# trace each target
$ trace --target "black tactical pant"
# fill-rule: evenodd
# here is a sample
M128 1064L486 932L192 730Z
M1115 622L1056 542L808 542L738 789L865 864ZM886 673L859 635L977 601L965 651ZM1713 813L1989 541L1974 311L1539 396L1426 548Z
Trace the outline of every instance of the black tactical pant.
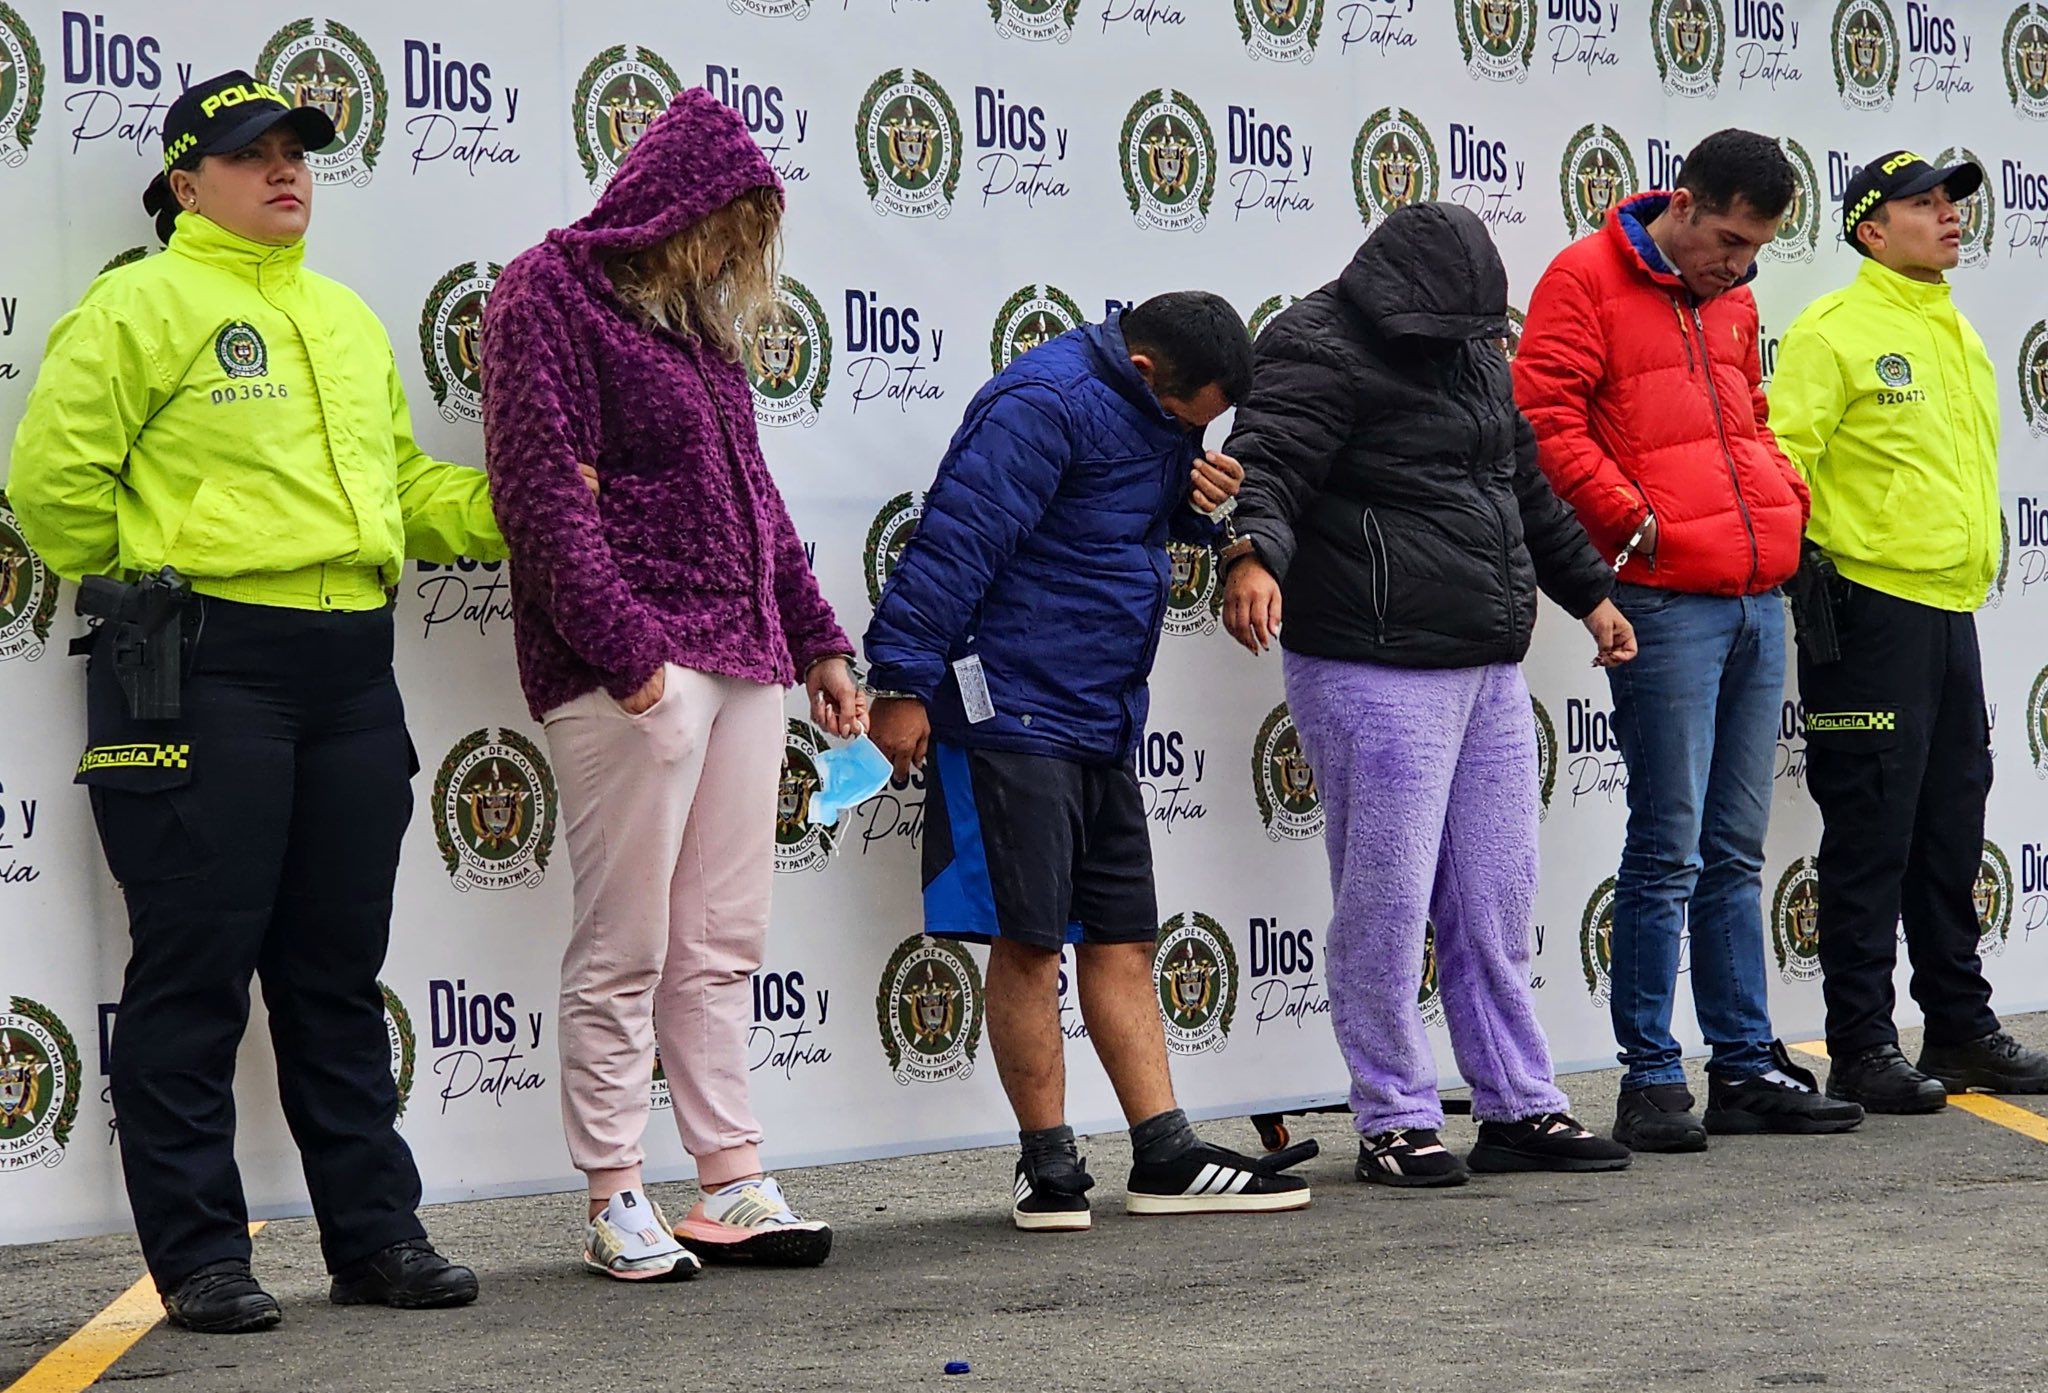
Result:
M1978 951L1980 924L1976 901L1993 764L1974 616L1935 609L1840 579L1835 581L1841 657L1821 665L1800 654L1799 681L1808 744L1807 783L1824 819L1818 863L1819 942L1830 1053L1838 1059L1898 1038L1892 1018L1898 928L1902 922L1912 968L1911 993L1925 1015L1927 1039L1940 1043L1963 1043L1998 1029Z
M248 1258L247 1212L233 1152L235 1054L247 1027L251 975L261 976L284 1114L299 1149L329 1268L339 1268L393 1243L420 1236L418 1170L394 1126L398 1106L378 978L385 956L400 841L410 816L413 758L392 668L391 612L317 613L194 598L185 615L188 673L181 719L140 723L128 719L102 638L89 671L89 749L78 781L88 784L106 861L125 891L132 943L111 1048L111 1085L127 1189L148 1268L164 1290L213 1261Z

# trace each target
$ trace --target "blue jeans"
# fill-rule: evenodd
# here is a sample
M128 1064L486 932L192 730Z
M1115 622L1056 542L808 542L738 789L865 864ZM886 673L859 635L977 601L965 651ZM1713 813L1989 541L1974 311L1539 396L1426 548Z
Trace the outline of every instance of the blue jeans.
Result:
M1785 676L1785 614L1779 591L1741 598L1690 594L1619 584L1614 600L1635 628L1638 658L1609 672L1617 733L1629 774L1629 818L1614 900L1611 970L1611 1013L1627 1090L1684 1080L1680 1048L1670 1031L1683 925L1690 921L1692 980L1697 1019L1711 1051L1710 1071L1737 1080L1772 1068L1760 877Z

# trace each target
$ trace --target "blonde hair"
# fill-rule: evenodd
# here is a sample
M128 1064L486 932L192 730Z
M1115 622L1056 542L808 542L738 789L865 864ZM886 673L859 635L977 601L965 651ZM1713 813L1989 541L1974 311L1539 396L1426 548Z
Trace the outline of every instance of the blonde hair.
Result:
M683 336L703 339L727 361L742 362L744 341L773 302L777 290L781 243L782 200L776 191L763 187L744 192L720 208L655 245L610 262L606 269L624 298L653 317L660 317Z

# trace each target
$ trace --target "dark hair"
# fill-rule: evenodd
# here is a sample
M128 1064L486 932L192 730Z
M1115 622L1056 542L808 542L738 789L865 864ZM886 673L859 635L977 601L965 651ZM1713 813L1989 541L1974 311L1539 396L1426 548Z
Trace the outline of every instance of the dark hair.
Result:
M205 157L204 153L195 149L188 152L167 166L163 173L145 190L143 203L145 210L153 215L156 232L161 242L168 245L174 232L177 217L183 210L170 186L168 176L172 171L183 170L188 172L197 170Z
M1155 363L1154 392L1186 400L1213 382L1233 405L1246 399L1252 384L1252 347L1244 321L1226 299L1205 291L1178 291L1159 295L1124 311L1119 322L1128 351L1149 355Z
M1705 211L1718 214L1727 212L1739 198L1764 217L1779 218L1790 204L1795 192L1795 175L1788 158L1776 140L1758 133L1732 128L1717 132L1700 141L1684 159L1677 187L1689 191Z

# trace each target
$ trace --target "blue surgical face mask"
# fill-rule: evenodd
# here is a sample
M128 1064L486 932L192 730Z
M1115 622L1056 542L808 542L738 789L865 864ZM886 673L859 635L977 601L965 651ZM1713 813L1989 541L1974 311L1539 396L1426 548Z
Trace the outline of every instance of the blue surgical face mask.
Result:
M863 734L841 748L827 749L814 756L812 761L820 782L809 799L808 822L827 826L837 823L846 812L880 793L892 777L893 766L886 756Z

